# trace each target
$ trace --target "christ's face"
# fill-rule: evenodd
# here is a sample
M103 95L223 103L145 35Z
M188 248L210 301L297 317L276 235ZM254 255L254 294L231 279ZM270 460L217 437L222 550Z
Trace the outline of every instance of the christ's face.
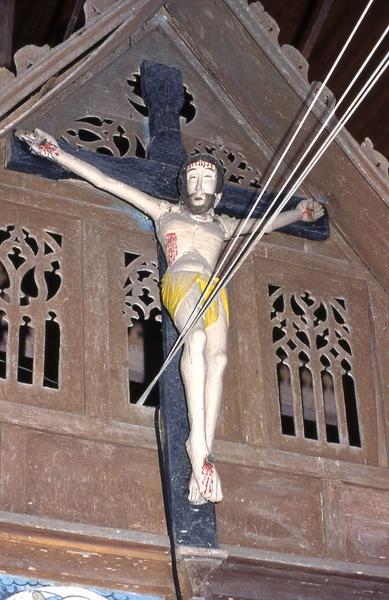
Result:
M214 207L216 199L215 195L217 183L217 169L213 164L202 160L189 165L186 172L187 182L187 190L189 198L186 204L188 209L192 214L201 215L205 214Z

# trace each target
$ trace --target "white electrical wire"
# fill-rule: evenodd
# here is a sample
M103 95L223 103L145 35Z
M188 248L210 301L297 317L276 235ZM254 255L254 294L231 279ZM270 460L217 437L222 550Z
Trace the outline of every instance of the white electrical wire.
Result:
M330 114L310 145L269 207L261 219L258 219L257 225L241 250L238 257L230 266L223 278L219 281L203 306L196 312L197 305L180 335L167 357L159 372L142 395L137 404L143 404L151 390L178 350L183 344L185 337L190 329L204 313L209 305L224 286L228 283L242 263L262 236L265 228L256 236L264 220L306 156L319 137L338 108L386 35L388 27L374 47L356 74L336 106ZM317 153L291 190L272 216L268 219L267 227L271 224L317 161L340 130L348 120L386 68L387 64L384 59L357 96L321 149ZM246 220L250 217L255 207L253 207ZM251 243L255 235L256 239Z
M228 283L263 235L268 225L272 223L313 168L331 143L350 118L372 88L385 71L389 64L389 53L387 53L352 102L324 143L295 182L292 187L263 228L259 231L259 227L255 231L257 234L250 245L247 245L229 270L225 277L222 278L202 308L198 316L199 319L207 307L208 303L212 302L214 296L220 292L223 287Z
M245 248L250 244L251 240L262 225L289 183L327 126L337 110L338 110L372 58L385 38L389 30L389 25L376 43L360 67L350 83L340 98L336 106L332 109L297 163L263 215L258 219L256 224L240 250L239 253L244 252ZM201 296L176 342L178 344L183 337L185 337L187 331L190 329L198 311L204 299L207 295L208 290L215 281L227 257L228 252L217 266L213 273L212 277ZM263 190L246 218L239 226L233 240L237 240L240 233L255 209L256 205L263 195Z
M340 61L371 6L374 0L370 0L366 6L353 29L326 76L320 87L284 150L276 164L272 170L270 175L264 184L262 189L246 217L241 222L236 232L236 237L232 238L231 242L227 248L221 260L217 266L208 285L210 287L221 270L231 252L246 224L253 214L255 210L282 163L287 153L317 102L330 77ZM207 294L207 289L204 289L203 296ZM272 205L274 205L274 199Z
M308 174L339 132L345 125L366 96L382 75L388 66L389 62L388 53L365 84L332 132L331 132L326 141L318 152L313 158L296 183L272 216L267 224L276 218L290 197L301 184L303 180ZM241 254L228 274L215 287L212 293L201 308L192 323L192 327L199 320L215 297L230 280L247 257L265 232L265 228L262 229L246 250ZM151 390L169 364L183 344L185 340L184 336L178 344L174 346L168 355L159 371L136 404L144 404Z
M192 322L209 290L213 285L237 242L242 231L253 214L269 185L273 179L287 153L319 98L325 86L348 47L371 6L374 0L369 0L366 6L345 43L327 74L316 95L311 103L308 107L303 117L269 176L247 215L240 223L235 234L231 239L224 253L213 272L212 276L208 282L183 329L180 333L175 343L177 346L190 328L191 328ZM280 194L285 188L287 184L323 130L335 111L334 109L323 127L315 137L308 150L300 160L279 193L273 200L264 215L259 220L259 227L276 202ZM370 59L376 48L381 42L379 39L376 46L361 67L353 81L347 89L341 100L337 104L336 109L338 109L344 97L348 92L362 70ZM174 351L174 347L170 351Z

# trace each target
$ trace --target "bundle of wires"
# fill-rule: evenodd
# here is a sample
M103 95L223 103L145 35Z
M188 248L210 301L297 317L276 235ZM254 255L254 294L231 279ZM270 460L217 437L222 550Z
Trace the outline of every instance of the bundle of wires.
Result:
M228 261L240 234L251 217L266 190L277 173L280 166L309 115L312 111L332 74L340 61L374 1L369 0L365 8L304 115L280 157L246 217L241 222L222 257L218 263L207 286L159 371L148 386L136 404L144 404L150 392L172 360L183 345L189 333L211 304L232 278L292 196L300 186L331 143L346 124L364 99L385 71L389 62L389 54L387 52L352 100L342 116L328 133L304 168L304 162L311 152L322 134L327 128L348 95L353 88L387 36L389 27L383 32L358 70L335 106L329 113L316 134L294 167L262 217L258 221L248 237L232 260Z

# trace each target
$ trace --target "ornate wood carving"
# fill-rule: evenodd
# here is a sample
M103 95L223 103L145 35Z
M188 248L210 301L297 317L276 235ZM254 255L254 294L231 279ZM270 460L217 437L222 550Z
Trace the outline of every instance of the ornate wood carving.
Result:
M32 211L12 208L4 203L2 209L3 225L0 229L0 273L1 355L0 366L3 397L19 402L55 408L65 404L70 411L82 405L83 401L79 394L82 386L82 371L79 378L72 377L80 341L73 329L78 327L79 317L74 314L68 300L79 301L81 284L79 266L81 258L79 251L79 230L72 223L61 217L50 220ZM71 388L74 393L68 398Z
M368 368L370 337L367 318L368 308L359 280L337 278L333 273L319 274L303 265L287 265L283 273L277 272L277 261L257 259L255 264L261 272L261 282L257 281L258 301L267 305L267 317L261 308L258 314L260 330L267 332L261 354L261 364L264 371L260 395L267 398L266 408L271 414L270 443L286 449L331 457L342 456L345 460L378 464L375 424L372 371ZM273 349L270 354L266 344L270 342Z
M156 256L151 261L147 260L144 254L136 254L132 252L124 252L125 268L126 278L124 286L125 301L124 302L124 313L127 326L131 326L133 322L141 317L144 321L151 318L161 322L161 309L159 293L159 278L158 265Z
M277 285L269 285L268 289L274 350L278 361L276 366L278 383L282 431L285 435L291 435L357 447L361 447L357 402L357 394L353 369L352 335L348 321L346 299L329 296L317 298L308 291L288 291Z
M239 335L234 350L241 362L233 360L229 370L236 389L231 402L236 412L226 411L224 437L217 446L231 503L219 508L219 530L223 540L251 547L269 548L268 561L274 561L275 551L292 551L299 569L303 563L295 554L312 555L307 561L319 561L318 556L337 556L342 560L347 559L347 551L356 560L374 565L385 564L380 547L385 549L387 512L385 501L389 484L387 470L375 468L377 461L375 426L376 415L372 389L380 386L378 374L373 380L370 359L373 352L366 323L366 288L371 276L351 253L341 256L332 241L314 248L307 242L290 238L277 245L271 236L256 255L272 257L271 273L261 264L248 280L242 275L232 286L231 295L239 309L233 316ZM134 272L135 283L126 284L127 276L123 253L143 254L145 242L140 242L133 234L134 224L118 203L95 191L66 183L40 182L34 177L4 173L3 201L9 188L13 190L8 199L19 203L11 211L7 202L2 203L3 224L16 224L25 229L31 239L43 239L46 231L52 232L54 219L62 238L61 257L61 287L52 299L42 302L48 306L62 297L60 321L65 363L69 365L65 380L68 388L57 390L38 386L38 394L27 397L25 390L34 388L33 384L13 382L0 378L2 419L1 427L2 479L1 498L13 510L37 512L73 519L78 510L72 494L75 474L84 464L89 486L101 484L103 504L85 503L85 522L105 524L109 522L130 528L138 513L142 516L142 503L138 502L135 513L122 506L121 484L112 487L117 503L113 503L101 469L101 463L107 472L115 467L113 460L121 461L121 447L125 445L123 468L126 485L133 488L143 469L152 467L154 490L159 489L151 409L129 406L128 398L127 327L137 315L125 302L135 292L140 299L143 294L142 282ZM281 434L275 357L271 355L273 324L269 317L269 285L279 285L288 301L294 293L301 297L306 291L316 302L326 291L331 299L346 298L345 309L340 311L350 332L344 331L353 356L352 372L356 382L356 391L363 399L361 410L362 448L347 446L347 423L343 417L343 444L328 443L322 428L324 443L320 448L317 440L304 437L304 423L300 425L301 437ZM212 118L220 110L222 125L217 132L213 146L225 163L229 177L235 178L246 187L266 165L266 156L258 156L258 149L241 124L247 116L242 116L234 103L216 102L219 82L233 97L239 86L229 88L219 71L213 78L208 62L202 71L178 37L162 36L162 24L143 45L152 56L162 49L164 56L173 57L185 66L189 94L193 94L196 116L184 126L186 139L206 146L213 137L199 128L204 105ZM88 114L81 110L77 118L98 118L102 124L79 121L76 129L74 118L63 119L63 133L72 128L77 133L82 129L101 136L103 140L86 140L84 145L109 147L113 155L126 157L136 150L136 138L129 135L130 128L117 118L107 123L112 116L94 106ZM371 198L366 180L362 190L357 189L361 179L352 167L343 169L343 162L354 156L352 147L346 157L340 151L322 167L323 181L317 182L317 187L330 187L335 169L353 183L350 201L354 215L351 221L357 238L365 224L364 198ZM145 119L141 100L123 79L123 106L132 108L133 133L141 142L139 153L146 145L143 128ZM346 201L339 183L334 182L331 208L346 232ZM150 305L140 302L140 313L156 315L157 302L155 277L148 261L145 278L153 301ZM61 488L55 481L50 484L48 498L41 494L45 479L34 479L34 465L39 463L48 475L61 473ZM273 361L263 377L258 362L259 342L268 331L267 351ZM104 5L91 2L90 25L104 28L101 19L107 16ZM63 447L75 458L73 465L57 463L52 455ZM158 512L158 527L163 531L160 496L155 506L149 503L147 516L153 519ZM39 312L37 300L30 294L25 295L30 304L17 307L19 327L22 309ZM127 54L128 79L134 82L139 51L135 47L131 66ZM320 286L335 279L351 286L351 295L331 284L331 289L323 290ZM9 307L10 287L3 283L0 297L3 314ZM268 52L277 53L275 45L276 31L268 21ZM385 317L380 313L374 320L384 345ZM298 336L292 320L288 326L295 344L302 350L305 344ZM331 346L339 350L339 339L334 331L342 325L334 319ZM380 236L384 220L379 210L374 222ZM316 282L314 287L298 279L303 271ZM378 571L367 571L363 564L356 568L372 579ZM381 158L370 148L375 173ZM305 510L301 511L291 499L296 491ZM62 509L56 501L58 489L65 490ZM83 280L80 267L81 229L83 233ZM360 507L367 506L374 497L374 511L368 515ZM304 322L292 311L289 316L297 319L300 333L304 331ZM75 389L76 383L86 369L85 386ZM125 469L135 455L138 461L138 469ZM225 575L221 571L219 591L225 592ZM73 97L86 98L85 87L76 91ZM132 264L138 273L142 271L140 256ZM270 439L259 435L260 420ZM263 297L253 291L261 282L263 282ZM24 243L32 261L35 255L23 236ZM212 95L201 81L208 75ZM79 344L83 337L86 350L86 363L81 365L85 350ZM289 272L291 262L294 270L288 281L282 271ZM319 379L318 407L323 413ZM54 213L46 219L47 202ZM10 564L18 565L19 557L10 557ZM7 269L14 273L23 268L16 269L11 262ZM347 511L345 524L341 509L344 503ZM339 541L327 538L339 531ZM47 292L43 266L42 289ZM8 473L16 473L11 482L5 479ZM347 568L347 563L337 563L336 569ZM30 76L32 69L27 69L20 78ZM44 447L48 461L38 453ZM242 2L235 0L231 4L236 9ZM178 18L173 25L178 29L182 26ZM69 310L64 298L68 298L73 308ZM74 405L75 399L82 399L83 405ZM329 568L326 564L317 562L318 568ZM332 365L341 359L330 356ZM11 249L14 260L21 255ZM242 585L248 577L244 571L241 581ZM249 10L260 7L259 3L253 3ZM349 354L343 347L342 360ZM11 81L15 78L9 74L3 76ZM27 402L31 405L26 409L20 405ZM43 557L37 566L43 569ZM266 377L268 387L261 387ZM323 479L329 489L322 489ZM236 569L231 577L236 583ZM24 470L15 468L15 464L22 465ZM81 543L75 550L83 552ZM321 322L322 336L326 327ZM31 548L25 541L26 553ZM213 7L205 2L207 11ZM70 573L78 574L76 566ZM61 565L62 553L56 564ZM286 560L280 553L279 562ZM82 43L78 49L84 51L85 47ZM126 150L126 138L131 148ZM231 18L231 25L239 23ZM51 119L47 112L43 119ZM93 100L93 89L88 97ZM256 422L250 417L257 414ZM370 447L366 451L365 439ZM115 104L119 95L115 92ZM156 526L150 521L150 529ZM311 308L302 308L309 313Z
M375 168L379 170L382 175L386 178L388 177L388 159L382 154L376 150L374 148L372 141L367 137L361 145L361 149L364 155L371 163Z

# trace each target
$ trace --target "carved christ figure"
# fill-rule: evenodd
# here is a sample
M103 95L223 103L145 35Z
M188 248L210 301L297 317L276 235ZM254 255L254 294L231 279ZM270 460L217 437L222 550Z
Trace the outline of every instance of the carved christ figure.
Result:
M81 177L93 185L118 197L144 213L153 220L156 236L163 249L168 266L161 283L161 298L177 329L181 332L196 306L215 268L225 241L233 237L240 223L239 219L215 214L214 209L221 198L223 187L223 170L219 161L212 155L198 154L190 157L181 168L178 179L180 201L178 205L154 197L104 174L94 167L60 149L55 139L37 129L33 132L18 132L16 136L28 144L32 153L50 160ZM208 501L219 502L223 497L220 479L212 457L212 451L222 392L222 381L227 359L226 351L229 316L227 293L224 289L218 298L214 300L186 337L181 360L181 372L185 389L190 428L190 432L186 447L192 468L192 474L189 486L189 502L198 505ZM280 228L299 220L313 222L322 216L324 211L319 202L305 198L294 209L280 213L267 231ZM255 220L250 219L241 234L248 234L253 227Z

